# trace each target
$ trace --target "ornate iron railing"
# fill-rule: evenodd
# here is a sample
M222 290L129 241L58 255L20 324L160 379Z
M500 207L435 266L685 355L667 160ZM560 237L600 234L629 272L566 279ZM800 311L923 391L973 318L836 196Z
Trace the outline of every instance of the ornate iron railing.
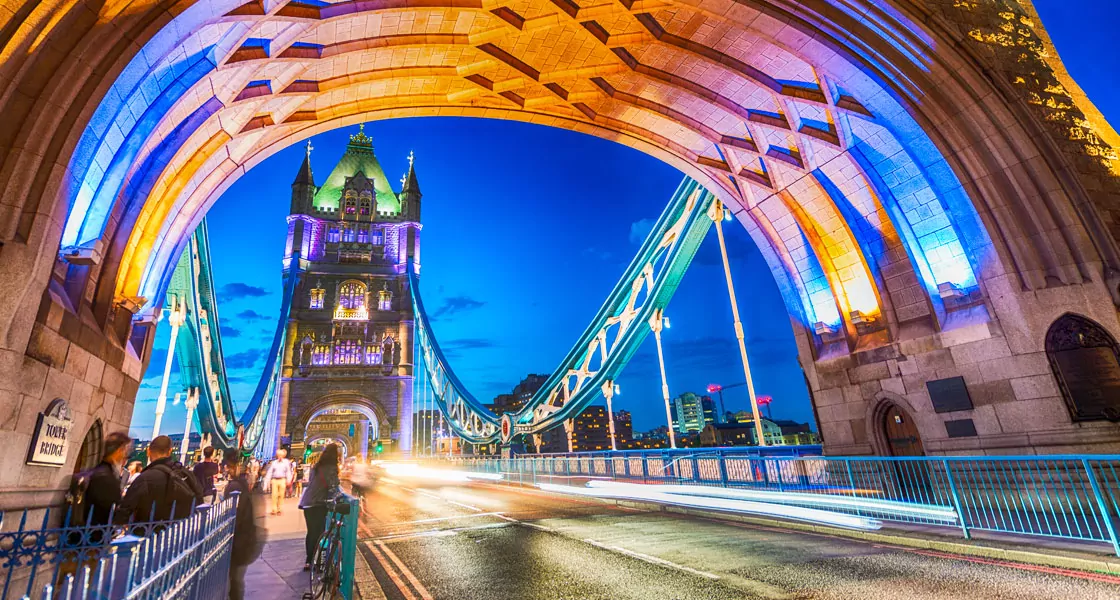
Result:
M50 527L51 510L45 511L39 529L28 529L28 511L22 514L18 530L0 532L0 567L5 571L2 598L24 598L30 600L154 599L191 598L195 600L222 599L228 597L229 559L238 499L236 494L231 498L196 508L190 516L180 520L114 525Z

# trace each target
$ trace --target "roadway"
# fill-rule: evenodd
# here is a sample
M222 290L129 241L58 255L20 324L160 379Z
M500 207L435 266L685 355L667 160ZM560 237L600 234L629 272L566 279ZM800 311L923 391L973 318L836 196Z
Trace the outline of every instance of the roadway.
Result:
M363 598L385 597L391 600L724 600L757 599L842 600L1039 599L1120 599L1120 578L949 555L766 527L637 510L526 489L479 485L436 485L383 479L368 497L359 528L359 550L380 585L363 588Z

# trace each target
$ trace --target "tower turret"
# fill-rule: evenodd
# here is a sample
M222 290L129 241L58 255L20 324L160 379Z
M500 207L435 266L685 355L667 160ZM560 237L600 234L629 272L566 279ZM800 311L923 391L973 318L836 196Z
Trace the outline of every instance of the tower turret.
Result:
M421 193L417 177L414 163L415 159L414 155L411 151L408 158L410 167L407 174L403 179L402 190L400 194L401 202L401 211L404 219L410 221L420 221Z
M306 214L311 212L316 188L310 162L310 155L313 148L309 139L308 140L305 157L292 185L291 206L290 214Z

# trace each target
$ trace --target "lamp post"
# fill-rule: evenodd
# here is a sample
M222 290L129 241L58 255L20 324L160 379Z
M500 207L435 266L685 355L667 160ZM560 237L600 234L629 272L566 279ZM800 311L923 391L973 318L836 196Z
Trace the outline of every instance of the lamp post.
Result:
M153 439L159 435L162 418L165 410L170 371L173 362L175 346L179 327L185 323L186 306L180 302L177 297L172 297L172 305L168 313L168 321L171 327L170 341L168 347L160 390L157 401L152 437Z
M760 446L766 446L759 409L755 394L752 377L745 345L745 336L739 313L722 226L722 221L730 215L719 200L715 200L709 209L708 216L714 223L720 248L725 277L732 311L734 327L739 348L758 439Z
M723 422L726 415L726 410L724 405L723 394L722 394L724 387L719 384L709 384L706 390L710 393L716 392L718 394L720 406L720 415L716 422Z

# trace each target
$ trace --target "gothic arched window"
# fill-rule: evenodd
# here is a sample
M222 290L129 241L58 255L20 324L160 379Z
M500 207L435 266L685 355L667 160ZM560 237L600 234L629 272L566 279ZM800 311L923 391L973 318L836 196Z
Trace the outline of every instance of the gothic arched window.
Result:
M101 420L97 419L89 429L83 439L74 467L74 473L91 470L101 461L103 448L103 428Z
M322 309L324 305L325 290L322 288L321 284L317 284L315 288L310 291L309 308L314 309Z
M1045 349L1053 372L1074 422L1106 419L1120 422L1120 347L1113 336L1099 324L1083 316L1067 313L1055 321L1048 330L1045 342Z
M358 281L349 280L342 283L339 287L339 298L335 313L335 319L364 319L368 318L368 312L365 304L366 288L365 284Z
M362 360L361 343L356 340L342 340L335 343L335 358L334 363L338 365L353 365L360 364Z
M378 310L383 311L387 311L391 310L392 293L388 289L388 284L386 283L384 288L379 293Z
M378 365L382 364L382 350L380 345L376 344L367 345L366 352L366 363L370 365Z

